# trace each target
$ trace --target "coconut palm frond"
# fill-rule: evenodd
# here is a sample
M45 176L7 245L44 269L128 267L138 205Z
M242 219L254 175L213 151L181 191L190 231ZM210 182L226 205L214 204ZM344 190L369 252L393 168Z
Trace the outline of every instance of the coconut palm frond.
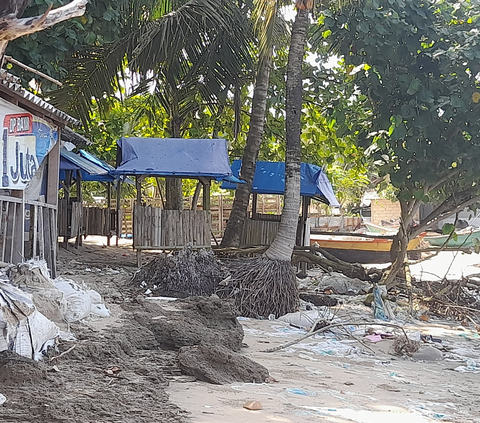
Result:
M254 20L255 31L257 35L259 43L259 57L261 58L270 53L273 45L285 45L287 42L289 33L289 29L283 15L279 10L283 3L276 0L254 0L253 20Z
M68 105L68 110L86 122L91 108L91 98L101 100L114 93L119 89L122 70L128 67L130 78L134 75L144 76L163 67L167 67L171 70L164 73L172 87L179 87L195 80L203 94L210 100L214 99L216 89L234 85L245 72L252 67L250 46L251 32L247 19L239 10L231 0L188 0L176 9L165 14L153 22L142 23L139 27L125 35L121 41L106 47L93 49L87 53L78 54L69 61L68 66L69 71L63 88L53 92L51 96L53 102L58 105ZM155 13L165 12L168 8L177 6L171 1L163 1Z

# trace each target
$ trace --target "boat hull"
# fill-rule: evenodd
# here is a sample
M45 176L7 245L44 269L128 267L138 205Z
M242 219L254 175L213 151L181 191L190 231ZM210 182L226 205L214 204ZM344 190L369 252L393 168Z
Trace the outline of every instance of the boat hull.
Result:
M446 245L448 247L460 247L465 248L474 247L476 241L473 240L478 239L480 242L480 230L470 232L466 233L457 233L457 240L450 239ZM428 235L423 238L429 242L431 246L442 247L448 239L448 235Z
M390 251L393 240L385 239L345 239L349 237L337 237L337 239L327 238L323 236L319 236L311 235L311 245L315 244L324 249L341 260L352 263L372 264L387 263L391 262ZM420 244L420 238L415 238L409 242L408 251L412 250Z

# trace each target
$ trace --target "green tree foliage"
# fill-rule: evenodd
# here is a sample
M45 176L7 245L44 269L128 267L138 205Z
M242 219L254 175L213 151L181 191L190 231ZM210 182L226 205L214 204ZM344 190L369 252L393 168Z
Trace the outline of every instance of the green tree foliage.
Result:
M134 8L131 0L91 0L87 5L86 13L81 17L68 20L43 31L19 38L9 43L6 53L18 60L59 80L63 79L67 72L64 62L75 53L93 47L112 43L124 36L131 26L135 15L142 11L141 20L153 12L151 12L153 2L148 0L139 0ZM33 0L25 12L23 17L42 15L51 4L55 8L67 4L69 0ZM47 92L55 87L50 83L14 65L11 71L21 77L25 85L34 76L42 87L42 91Z
M379 166L380 175L389 175L402 207L401 249L406 247L405 241L416 235L439 217L445 217L478 200L480 182L477 170L480 159L480 88L478 80L480 70L478 45L480 38L477 2L394 0L367 0L360 5L340 12L326 10L321 30L332 47L342 54L361 93L368 96L374 112L372 122L372 138L366 147ZM412 218L422 202L428 202L432 195L444 200L427 219L415 228L411 228Z

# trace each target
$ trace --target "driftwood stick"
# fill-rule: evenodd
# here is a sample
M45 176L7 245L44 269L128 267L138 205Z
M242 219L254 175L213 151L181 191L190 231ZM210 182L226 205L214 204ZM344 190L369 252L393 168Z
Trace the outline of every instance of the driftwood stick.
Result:
M365 348L371 351L374 356L376 354L376 352L360 339L348 331L348 330L344 325L345 332L348 336L352 338L359 343Z
M345 322L347 323L338 323L329 325L319 329L313 332L311 332L297 339L286 344L265 350L260 351L269 353L278 351L282 349L287 348L300 342L316 334L320 333L325 332L335 327L356 326L372 326L376 325L379 326L383 326L394 327L402 330L407 339L407 335L403 327L395 324L387 323L370 322L368 323L358 323L352 322L354 323Z
M63 352L57 356L52 357L50 360L50 362L56 359L58 359L63 356L65 355L71 351L76 347L76 344L75 344L67 350Z

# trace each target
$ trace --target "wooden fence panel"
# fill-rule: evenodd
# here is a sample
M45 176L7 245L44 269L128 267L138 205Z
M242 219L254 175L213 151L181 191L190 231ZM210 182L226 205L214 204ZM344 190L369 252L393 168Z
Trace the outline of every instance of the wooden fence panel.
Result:
M272 243L279 228L280 222L272 221L247 219L245 222L240 241L241 246L260 245L269 245Z
M179 248L189 245L196 247L211 245L211 217L210 212L201 210L191 211L193 210L162 210L151 206L135 205L134 210L133 244L136 249L158 249Z

